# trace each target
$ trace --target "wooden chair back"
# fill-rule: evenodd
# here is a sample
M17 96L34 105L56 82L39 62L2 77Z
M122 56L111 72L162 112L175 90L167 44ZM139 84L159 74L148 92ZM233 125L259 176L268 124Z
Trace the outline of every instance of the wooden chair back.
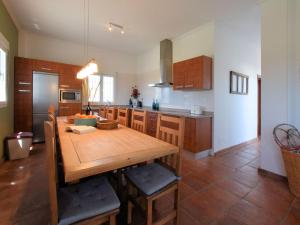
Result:
M179 175L180 171L180 161L181 149L183 148L184 130L184 118L182 117L167 116L167 115L160 114L158 117L157 126L157 130L156 137L159 139L179 147L179 154L175 155L170 155L159 159L162 163L166 164L169 167L173 168L177 175Z
M142 110L144 111L134 109L132 112L131 128L140 132L145 133L146 133L146 111Z
M116 120L117 118L117 108L113 107L108 107L106 111L106 118L109 120Z
M45 121L44 124L45 139L47 155L48 168L49 176L48 174L49 184L49 190L51 218L51 225L57 225L58 219L57 197L57 193L56 174L56 165L55 161L54 142L54 137L52 136L54 127L53 128L53 123L49 121Z
M50 104L48 110L48 114L52 114L55 115L55 110L56 112L55 107L53 104Z
M55 133L56 129L55 131L56 122L54 114L48 113L48 120L53 123L53 135L54 139L56 135Z
M106 118L106 110L107 112L106 107L100 107L99 110L99 114L102 118Z
M127 127L128 127L129 119L129 109L127 108L118 108L118 114L117 112L118 118L118 120L119 124L123 125Z

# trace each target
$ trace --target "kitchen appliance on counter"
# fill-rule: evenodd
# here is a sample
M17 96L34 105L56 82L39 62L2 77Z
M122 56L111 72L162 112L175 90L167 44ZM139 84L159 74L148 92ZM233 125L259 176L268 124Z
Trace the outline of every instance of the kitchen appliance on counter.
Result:
M44 141L44 121L48 120L48 109L50 104L53 104L57 112L58 106L58 83L59 79L58 74L38 72L33 72L33 142L35 143Z
M62 103L81 103L81 92L80 90L68 89L59 89L59 102Z
M204 107L203 107L199 105L193 105L191 109L191 114L200 115L203 113Z

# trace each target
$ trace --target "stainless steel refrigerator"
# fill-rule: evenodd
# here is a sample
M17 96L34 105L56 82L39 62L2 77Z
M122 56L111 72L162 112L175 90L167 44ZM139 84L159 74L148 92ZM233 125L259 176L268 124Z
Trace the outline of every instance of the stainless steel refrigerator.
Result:
M33 136L34 134L33 141L35 143L44 141L44 121L48 121L48 109L50 104L54 105L57 112L58 106L58 85L59 79L58 74L45 73L41 72L33 72Z

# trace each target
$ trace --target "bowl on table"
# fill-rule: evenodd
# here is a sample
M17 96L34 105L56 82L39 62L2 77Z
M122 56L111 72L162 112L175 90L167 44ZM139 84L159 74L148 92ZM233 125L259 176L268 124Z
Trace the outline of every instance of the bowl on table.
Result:
M109 130L118 128L118 122L114 120L102 120L97 122L97 127L98 129Z

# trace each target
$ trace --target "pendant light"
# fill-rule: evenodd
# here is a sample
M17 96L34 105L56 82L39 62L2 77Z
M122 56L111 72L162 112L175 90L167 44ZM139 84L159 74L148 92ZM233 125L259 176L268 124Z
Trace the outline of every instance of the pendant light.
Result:
M87 61L89 54L88 44L89 42L89 29L90 11L90 7L89 0L83 0L84 2L84 52L85 58ZM96 63L95 59L91 59L77 74L77 79L84 79L93 74L97 73L98 71L98 66ZM86 1L87 1L87 10L88 12L86 17Z

